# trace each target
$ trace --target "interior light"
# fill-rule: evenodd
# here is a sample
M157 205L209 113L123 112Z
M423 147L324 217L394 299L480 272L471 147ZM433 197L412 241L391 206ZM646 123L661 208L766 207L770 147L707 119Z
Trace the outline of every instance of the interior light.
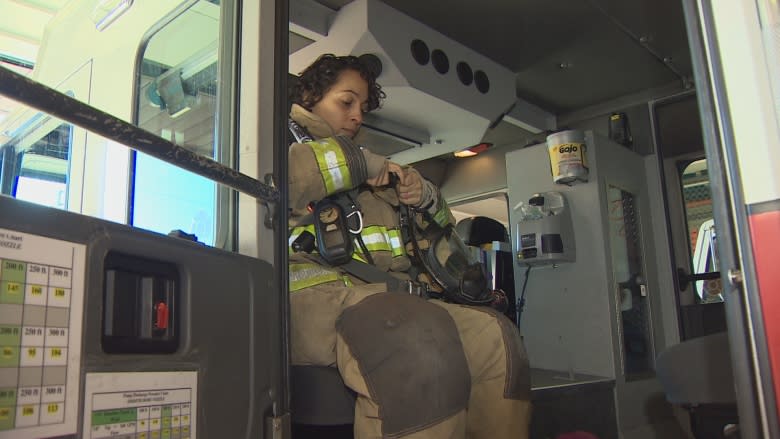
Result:
M491 147L492 147L492 143L483 142L478 144L455 152L454 156L459 158L470 157L474 156L485 151Z
M458 151L457 150L454 154L455 157L462 158L469 157L477 155L477 153L472 151L471 152L468 148Z
M92 11L91 17L98 31L103 31L131 7L133 3L133 0L98 0Z

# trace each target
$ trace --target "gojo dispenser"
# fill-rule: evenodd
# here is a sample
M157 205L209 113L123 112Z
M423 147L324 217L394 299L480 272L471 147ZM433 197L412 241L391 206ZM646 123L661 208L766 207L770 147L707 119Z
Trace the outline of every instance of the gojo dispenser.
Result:
M547 143L553 179L556 184L562 184L571 185L577 182L588 182L588 169L585 138L584 132L577 130L569 130L555 133L547 136Z

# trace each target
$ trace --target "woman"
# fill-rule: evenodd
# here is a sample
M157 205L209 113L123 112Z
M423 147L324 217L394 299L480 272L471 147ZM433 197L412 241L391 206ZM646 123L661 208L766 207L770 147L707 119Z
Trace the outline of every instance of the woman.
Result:
M527 359L517 329L501 314L487 307L473 307L391 292L385 283L365 283L329 261L328 229L316 227L311 218L323 199L344 199L352 219L360 219L347 225L357 244L347 250L348 256L370 264L398 278L428 279L410 274L423 269L413 266L400 230L398 209L403 205L443 226L453 219L437 188L411 167L403 167L358 146L352 141L360 129L364 113L378 108L384 95L369 64L354 56L323 55L302 73L291 94L290 126L296 140L290 147L290 266L292 363L296 365L318 365L337 366L347 386L356 391L355 437L465 438L527 438L530 413L530 382Z

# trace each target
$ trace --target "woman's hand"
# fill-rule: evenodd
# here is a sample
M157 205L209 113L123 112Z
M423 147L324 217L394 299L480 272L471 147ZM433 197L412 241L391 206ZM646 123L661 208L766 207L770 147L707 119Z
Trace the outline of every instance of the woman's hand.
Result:
M389 161L385 161L385 164L380 172L376 176L372 178L368 178L366 181L367 184L373 187L386 186L390 184L390 174L392 173L396 174L399 178L399 180L403 181L405 172L401 166L395 163Z
M390 161L386 161L382 169L375 177L367 179L366 183L373 187L386 186L390 184L390 174L395 174L398 178L396 189L401 203L412 206L418 206L422 200L423 194L423 180L419 173L411 169L405 170L402 166Z
M404 173L404 175L399 175L399 182L397 189L400 202L410 206L419 206L422 200L423 192L423 183L422 178L418 172L412 170Z

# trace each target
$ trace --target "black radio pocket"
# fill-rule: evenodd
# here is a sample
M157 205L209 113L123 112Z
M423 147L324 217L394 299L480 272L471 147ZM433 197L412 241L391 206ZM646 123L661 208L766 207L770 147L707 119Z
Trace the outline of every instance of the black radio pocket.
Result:
M338 203L326 198L316 204L313 212L314 222L314 226L316 231L318 252L325 261L332 265L342 265L350 260L353 252L353 246L345 215L343 209Z

